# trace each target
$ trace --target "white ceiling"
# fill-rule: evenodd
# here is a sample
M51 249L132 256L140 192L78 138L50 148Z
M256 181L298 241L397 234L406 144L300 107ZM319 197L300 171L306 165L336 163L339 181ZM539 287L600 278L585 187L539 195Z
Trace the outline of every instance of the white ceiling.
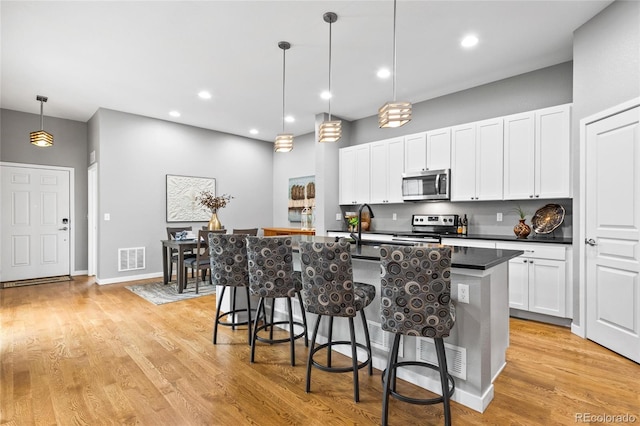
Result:
M315 114L327 111L327 102L318 95L328 87L328 25L321 16L329 10L338 14L338 20L333 26L333 88L332 113L349 121L375 115L379 106L392 99L392 79L379 80L375 73L383 65L392 69L393 1L131 1L116 2L68 1L0 1L1 34L1 108L40 114L36 95L49 96L44 115L87 122L100 107L271 141L282 129L282 51L276 45L284 39L293 45L286 53L286 113L295 116L296 122L284 128L297 135L313 132ZM572 32L608 5L612 1L397 1L397 99L418 102L572 59ZM481 42L472 50L461 49L459 42L466 33L476 33ZM201 89L211 91L213 98L204 102L196 96ZM174 108L183 114L178 119L167 115ZM261 131L256 137L248 134L251 127Z

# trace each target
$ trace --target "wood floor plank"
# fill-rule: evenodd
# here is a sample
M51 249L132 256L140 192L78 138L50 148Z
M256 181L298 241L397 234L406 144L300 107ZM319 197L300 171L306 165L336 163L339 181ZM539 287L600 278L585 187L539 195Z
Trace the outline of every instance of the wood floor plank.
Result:
M212 344L215 295L155 306L124 288L128 283L98 286L88 277L75 277L71 282L5 289L0 290L0 425L58 424L227 425L374 425L380 423L382 386L378 369L371 378L364 369L359 372L361 401L353 403L352 375L313 371L311 393L304 392L307 349L301 340L296 341L296 367L290 367L288 345L258 344L255 363L251 365L246 325L235 330L221 326L217 345ZM453 423L459 425L574 425L578 414L633 415L640 424L640 366L596 344L573 335L568 329L529 321L511 319L507 366L495 382L495 398L483 414L452 402ZM443 424L442 406L413 406L392 399L390 403L390 425ZM423 390L404 382L401 386L415 393Z

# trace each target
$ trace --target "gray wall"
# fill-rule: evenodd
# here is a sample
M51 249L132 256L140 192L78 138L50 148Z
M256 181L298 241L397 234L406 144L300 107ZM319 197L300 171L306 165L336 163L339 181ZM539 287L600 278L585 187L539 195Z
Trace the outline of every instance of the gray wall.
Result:
M412 120L403 126L395 129L379 129L376 115L352 123L351 145L369 142L431 130L521 112L572 102L572 62L560 64L516 76L422 102L413 105Z
M160 239L166 239L166 223L165 182L166 174L216 178L217 194L227 193L235 197L218 215L226 229L270 226L273 222L273 145L266 142L100 108L90 121L91 135L99 140L91 140L88 146L96 146L99 191L98 252L98 278L101 283L115 282L136 275L158 275L162 268ZM146 270L118 273L118 248L146 247ZM105 212L110 214L111 221L103 220ZM206 223L189 223L198 228Z
M577 225L582 220L579 209L583 195L579 191L579 161L581 150L579 127L580 120L593 114L634 98L640 96L640 2L632 1L617 1L574 32L574 80L573 87L574 99L572 129L572 150L574 165L574 220ZM578 302L579 288L579 251L574 249L574 321L579 325L579 307ZM579 228L574 226L574 241L578 241Z
M39 148L29 143L29 133L40 128L40 115L2 109L0 113L0 161L7 162L66 167L73 168L75 177L74 184L75 203L74 218L75 223L70 224L74 227L75 237L75 255L72 273L86 272L88 266L87 261L87 123L49 117L44 117L44 129L54 135L54 146L46 148Z

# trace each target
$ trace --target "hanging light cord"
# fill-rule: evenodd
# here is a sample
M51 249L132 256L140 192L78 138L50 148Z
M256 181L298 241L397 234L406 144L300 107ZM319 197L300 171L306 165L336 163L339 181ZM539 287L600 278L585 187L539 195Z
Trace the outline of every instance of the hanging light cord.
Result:
M282 97L282 133L284 133L285 129L285 83L286 61L286 49L283 48L283 75L282 84L283 88Z
M331 89L332 73L331 74L332 66L332 60L331 62L332 54L332 23L330 20L329 25L329 79L329 89L328 87L329 93L328 105L329 115L329 120L330 122L332 117L331 114L331 103L332 93Z
M396 64L397 66L396 53L396 0L394 0L393 26L393 101L396 102Z
M44 130L43 125L43 99L40 99L41 105L41 130Z

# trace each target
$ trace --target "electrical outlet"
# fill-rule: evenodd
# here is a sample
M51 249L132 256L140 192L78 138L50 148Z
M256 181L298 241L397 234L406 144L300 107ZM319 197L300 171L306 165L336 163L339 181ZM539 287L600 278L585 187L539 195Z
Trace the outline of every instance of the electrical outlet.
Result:
M393 221L397 220L397 214L395 213L393 213L392 218L392 220L395 220Z
M503 220L503 214L500 212L498 212L496 218L496 219L498 222L502 222Z
M104 220L106 221L110 221L110 215L109 213L105 213L104 216Z
M342 219L341 213L336 213L336 221L341 221Z
M464 303L468 304L469 302L469 288L468 284L466 284L458 283L458 302L460 303Z

